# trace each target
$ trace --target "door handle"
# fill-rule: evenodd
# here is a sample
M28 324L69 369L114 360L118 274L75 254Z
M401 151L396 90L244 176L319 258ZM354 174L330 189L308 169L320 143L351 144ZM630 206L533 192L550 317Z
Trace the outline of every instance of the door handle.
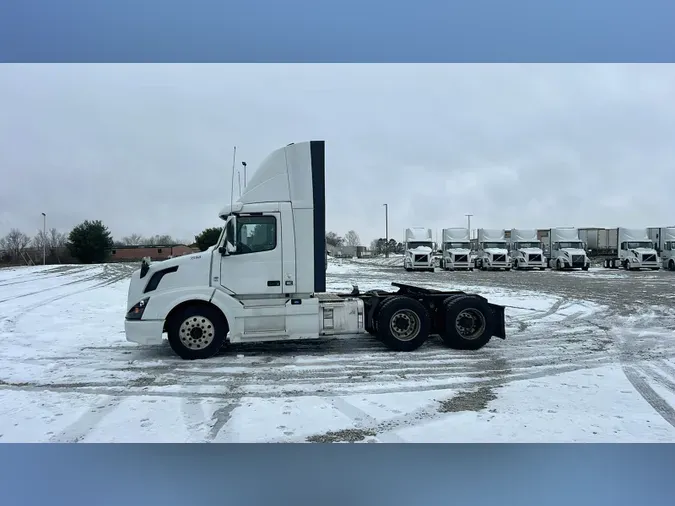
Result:
M276 280L270 280L272 281L267 281L267 286L270 287L279 286L281 285L280 281Z

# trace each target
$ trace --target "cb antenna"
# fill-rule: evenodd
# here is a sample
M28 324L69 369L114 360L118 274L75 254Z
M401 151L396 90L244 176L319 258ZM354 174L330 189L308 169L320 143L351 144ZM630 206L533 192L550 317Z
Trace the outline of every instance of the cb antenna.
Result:
M234 189L234 177L235 173L236 157L236 146L234 146L233 153L233 164L232 168L231 185L231 190L230 215L232 212L233 201Z
M247 183L247 163L244 161L241 162L244 172L244 188L246 187Z

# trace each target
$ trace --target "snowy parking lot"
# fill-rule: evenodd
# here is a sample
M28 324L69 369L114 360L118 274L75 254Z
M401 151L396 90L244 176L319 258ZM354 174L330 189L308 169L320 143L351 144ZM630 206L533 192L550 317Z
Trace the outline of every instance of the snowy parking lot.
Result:
M405 272L398 259L331 261L328 272L329 290L349 291L356 282L361 290L387 287L392 280L445 289L463 289L486 296L491 302L506 305L507 340L493 339L483 350L466 352L447 349L435 338L413 353L393 353L368 335L317 341L230 346L208 361L188 362L176 358L168 346L142 347L125 341L123 329L128 277L136 265L53 266L0 269L0 442L621 442L675 442L675 296L672 289L675 278L671 272L630 272L593 269L588 272Z

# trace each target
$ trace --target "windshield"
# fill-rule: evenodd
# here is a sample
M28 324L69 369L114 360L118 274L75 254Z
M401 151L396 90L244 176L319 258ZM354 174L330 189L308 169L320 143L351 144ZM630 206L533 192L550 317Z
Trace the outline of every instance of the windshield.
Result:
M432 248L432 242L427 242L415 241L413 242L408 242L407 244L407 248L410 249L415 249L419 247L427 247Z
M557 243L559 249L583 249L583 244L580 242L575 242L569 241L571 242L561 242Z
M470 249L470 243L466 242L446 242L445 245L446 249Z
M506 249L506 243L504 242L486 242L484 243L483 244L483 248L486 249Z
M626 249L632 249L643 248L652 249L653 247L653 243L646 241L636 241L634 242L628 242L623 244L626 246Z
M517 248L535 248L540 249L542 245L538 242L518 242L517 244Z
M671 250L675 250L675 241L666 241L664 245L664 249L669 251Z

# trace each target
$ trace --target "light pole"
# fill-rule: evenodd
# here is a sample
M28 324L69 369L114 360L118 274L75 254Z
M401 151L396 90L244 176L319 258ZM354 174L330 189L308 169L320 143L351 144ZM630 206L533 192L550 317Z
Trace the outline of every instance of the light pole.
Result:
M389 253L388 230L388 204L382 204L385 208L385 257L387 258L389 257Z
M46 265L46 213L42 212L44 213L41 213L43 217L43 266Z
M469 238L471 239L471 217L474 215L470 214L466 214L465 216L467 217L468 221Z

